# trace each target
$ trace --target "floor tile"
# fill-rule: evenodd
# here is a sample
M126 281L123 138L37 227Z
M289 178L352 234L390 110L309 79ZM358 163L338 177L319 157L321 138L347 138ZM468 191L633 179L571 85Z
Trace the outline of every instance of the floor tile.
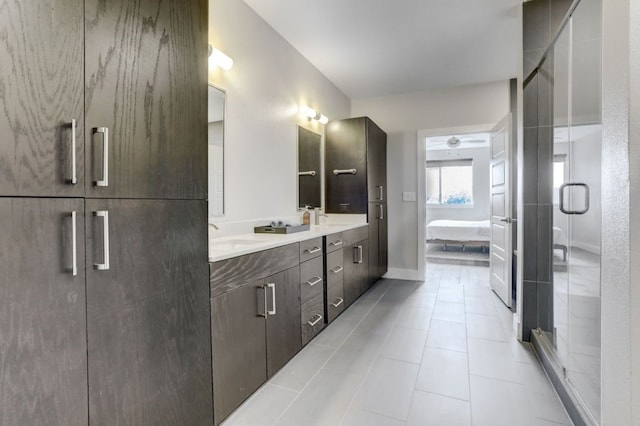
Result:
M368 372L370 368L377 356L387 336L372 334L374 335L351 334L330 358L325 365L326 369L335 373L344 374L354 374L360 377L364 377Z
M346 338L351 334L360 321L353 320L339 316L315 337L313 341L315 343L336 348L345 341Z
M329 359L335 350L335 348L317 344L315 341L310 343L296 356L287 363L270 381L272 384L297 391L301 391L310 380L316 375L319 370Z
M354 407L363 409L400 420L406 420L408 416L419 366L415 364L383 358L379 358L374 364L369 374L363 383L354 401Z
M458 303L464 303L464 295L463 286L459 285L457 286L445 287L441 286L438 293L437 298L438 301Z
M456 303L446 302L438 300L435 305L432 317L432 319L444 321L448 321L464 323L465 319L464 303Z
M346 411L361 382L361 378L354 375L338 374L322 370L292 403L275 424L281 426L317 426L338 425ZM256 424L266 424L262 422Z
M359 324L354 331L355 334L377 334L386 336L394 325L401 310L397 307L375 305L368 314L364 316Z
M379 356L419 364L421 361L427 336L427 331L407 328L399 326L395 326L391 331L386 341L383 345Z
M430 347L466 352L467 350L467 343L466 328L465 324L454 322L432 319L426 345Z
M467 332L467 336L471 337L494 340L506 342L505 334L502 325L497 316L493 316L471 313L467 313L466 316Z
M534 425L536 421L528 401L527 392L523 385L484 377L476 376L470 374L472 422L474 426L523 426Z
M351 408L347 413L340 425L343 426L405 426L405 422L380 415L363 409Z
M399 314L396 320L396 325L421 330L429 330L433 310L433 306L411 306L405 305Z
M471 421L470 406L469 402L434 394L417 391L414 395L407 424L407 426L464 426L471 425Z
M223 426L272 425L297 396L298 392L293 391L269 384L266 385L253 395L237 410L222 423Z
M556 422L562 424L570 424L570 420L557 395L548 393L528 392L528 397L535 416L542 419Z
M416 389L463 400L469 400L469 379L467 353L432 348L426 348L420 368L416 385Z
M493 303L490 298L485 296L483 297L476 296L474 297L465 297L464 301L465 303L465 311L467 314L470 313L488 315L497 315L495 307ZM486 289L484 292L486 293Z
M506 342L472 338L468 338L469 373L477 375L497 379L518 383L522 383L522 378L520 372L520 363L516 362L511 353L509 346Z

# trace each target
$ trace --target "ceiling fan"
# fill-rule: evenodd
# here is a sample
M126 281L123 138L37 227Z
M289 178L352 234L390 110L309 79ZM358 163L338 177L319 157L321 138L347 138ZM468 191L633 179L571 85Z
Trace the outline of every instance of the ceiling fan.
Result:
M433 147L441 146L445 145L450 148L458 148L464 143L465 145L470 144L475 144L486 143L487 141L486 139L474 137L475 136L461 136L451 135L453 136L448 136L429 138L429 145Z

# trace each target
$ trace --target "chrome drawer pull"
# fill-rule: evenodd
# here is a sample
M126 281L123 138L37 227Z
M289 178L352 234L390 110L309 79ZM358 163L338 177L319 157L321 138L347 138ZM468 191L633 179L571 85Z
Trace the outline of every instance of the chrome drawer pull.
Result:
M343 271L344 268L341 266L337 266L337 267L332 269L331 272L335 274L337 274Z
M342 245L343 243L343 241L341 240L337 240L334 242L330 242L329 245L332 246L336 247Z
M354 169L335 169L333 170L333 174L337 176L337 175L344 174L350 174L354 175L357 174L357 169L353 168Z
M108 187L108 154L109 150L108 146L109 144L108 127L97 127L93 129L94 133L103 133L103 176L101 180L95 180L94 183L95 186L104 187Z
M316 176L316 171L314 170L310 171L308 171L298 172L298 176Z
M321 251L323 249L319 247L315 247L311 249L306 249L305 248L304 253L310 254L313 254Z
M319 314L317 314L318 318L314 321L309 321L306 323L312 327L313 327L319 323L323 318L323 316Z
M71 178L69 181L70 184L75 185L78 183L77 178L76 152L76 130L77 124L76 119L71 119L71 130L72 134L71 143Z
M72 226L72 276L77 276L78 272L77 263L77 224L76 220L77 216L77 212L72 210L71 214Z
M275 283L267 283L267 287L272 289L272 310L268 310L267 313L270 315L276 315L276 294Z
M307 281L306 284L310 286L311 287L315 286L317 284L322 282L322 277L316 276L314 280Z
M336 308L340 306L344 301L342 298L338 298L336 302L330 304L332 305L332 306Z
M103 252L104 254L103 263L94 263L94 268L98 270L109 270L110 267L109 262L109 222L108 211L104 210L96 211L92 214L96 217L103 217Z

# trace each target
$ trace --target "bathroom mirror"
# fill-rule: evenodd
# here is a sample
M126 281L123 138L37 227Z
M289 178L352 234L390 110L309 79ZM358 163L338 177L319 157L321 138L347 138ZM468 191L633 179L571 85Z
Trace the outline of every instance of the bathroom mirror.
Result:
M322 176L321 169L321 136L298 125L298 208L304 208L305 206L316 207L321 207L321 180Z
M208 199L208 212L210 217L218 217L224 215L224 127L225 95L224 91L210 84L208 87Z

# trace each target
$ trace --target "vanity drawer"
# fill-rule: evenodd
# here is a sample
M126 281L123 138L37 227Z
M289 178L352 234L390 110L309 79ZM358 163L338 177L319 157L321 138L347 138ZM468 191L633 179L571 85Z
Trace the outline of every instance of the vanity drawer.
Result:
M336 283L342 283L343 279L344 261L343 251L341 250L327 254L327 285L330 286Z
M323 274L323 257L321 256L300 264L301 298L301 303L303 304L317 296L322 294L323 290L324 275Z
M308 260L322 255L323 251L322 248L322 237L318 237L312 239L300 242L300 263L304 262Z
M363 226L349 230L343 231L343 240L344 246L348 246L366 239L368 239L369 235L369 225L363 225Z
M307 302L303 304L301 312L302 342L304 346L319 332L325 327L324 308L324 298L322 293Z
M330 323L344 310L345 306L344 301L343 284L344 283L340 282L329 287L327 291L327 322Z
M343 236L342 232L331 234L326 236L326 252L329 253L341 249L344 245Z

